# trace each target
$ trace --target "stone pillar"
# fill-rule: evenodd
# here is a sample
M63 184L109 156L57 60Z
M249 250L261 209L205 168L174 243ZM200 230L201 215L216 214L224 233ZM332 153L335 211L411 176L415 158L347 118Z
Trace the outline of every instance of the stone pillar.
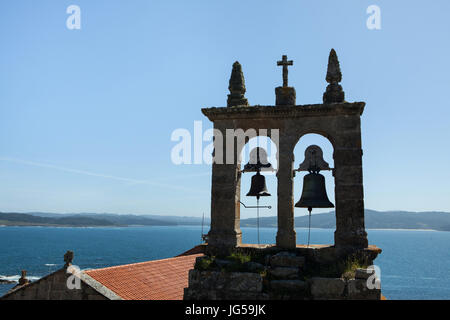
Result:
M336 220L335 243L336 247L345 248L364 248L368 247L367 234L365 230L364 213L364 199L363 188L362 165L362 158L360 120L360 116L344 117L338 121L338 135L335 141L334 159L335 169L334 175L335 179Z
M226 145L225 140L227 128L232 129L233 125L227 121L219 121L215 123L215 129L221 130L223 137L223 143L219 142L216 138L214 143L215 149L215 155L217 156L216 150L220 147L223 151L223 163L213 163L212 168L211 211L211 227L208 236L208 245L212 251L219 253L221 252L226 253L228 249L238 246L242 243L242 233L240 229L240 170L240 164L237 160L237 151L234 147L234 163L230 164L226 164Z
M295 105L296 103L296 92L294 87L277 87L275 88L276 100L276 105Z
M278 170L277 174L278 184L277 190L278 210L278 229L276 239L276 243L278 247L290 249L296 247L296 233L294 227L294 209L293 186L293 149L292 144L289 144L285 135L281 134L280 137L280 143L278 151Z

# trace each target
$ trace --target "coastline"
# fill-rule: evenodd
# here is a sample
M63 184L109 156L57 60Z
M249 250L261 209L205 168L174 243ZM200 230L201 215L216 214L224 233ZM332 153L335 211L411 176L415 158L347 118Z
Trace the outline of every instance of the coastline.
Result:
M37 225L39 224L32 225L28 225L12 224L10 225L0 225L0 227L31 227L54 228L93 228L91 229L100 228L117 228L140 227L194 227L201 227L201 225L194 225L190 224L186 225L153 225L116 225L94 226L90 226L68 225ZM450 232L446 230L425 229L403 228L366 228L366 230L391 231L422 231L445 232ZM322 230L334 230L334 228L317 228L311 227L311 229ZM260 228L276 229L276 226L269 226L265 227ZM240 228L256 228L256 226L244 226ZM306 227L295 227L295 229L309 229ZM211 227L208 225L202 226L206 228Z

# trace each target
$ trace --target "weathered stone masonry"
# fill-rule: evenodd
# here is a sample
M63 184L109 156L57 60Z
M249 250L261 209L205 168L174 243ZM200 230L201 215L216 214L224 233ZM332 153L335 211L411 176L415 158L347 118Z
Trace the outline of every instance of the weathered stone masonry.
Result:
M278 170L277 174L278 184L278 228L276 245L283 248L296 248L296 236L294 228L294 197L293 193L294 171L293 152L296 144L303 135L310 133L320 134L329 139L334 148L336 221L335 242L336 247L354 247L363 248L368 246L364 223L364 208L362 174L362 158L360 120L365 104L361 102L351 103L342 103L288 106L262 106L227 108L210 108L201 110L214 124L214 128L220 130L224 137L227 129L279 129L278 158ZM210 245L214 247L239 246L241 242L240 219L240 164L237 160L234 164L213 164L212 173L211 218L211 229L208 237ZM224 158L227 148L223 147ZM236 150L235 155L242 151Z
M195 267L189 274L189 286L185 289L184 298L190 300L218 299L222 300L239 299L245 300L290 299L371 299L376 300L381 298L381 286L372 266L374 260L382 250L374 246L369 246L364 223L364 196L362 170L361 117L365 106L364 102L346 102L344 92L339 82L343 79L335 50L330 51L326 80L328 84L321 104L297 105L295 88L288 86L287 68L294 64L285 57L277 64L283 67L283 86L275 88L276 106L249 106L248 101L244 96L245 88L242 68L238 62L234 64L229 88L231 93L226 107L202 109L203 114L213 123L216 130L214 143L215 157L218 153L222 158L212 165L211 212L211 228L207 237L206 256L199 259ZM294 148L303 136L311 133L320 134L329 140L333 147L336 225L333 245L297 245L294 218ZM229 148L230 141L223 142L220 136L228 138L227 129L244 132L255 130L259 136L267 136L276 144L278 165L277 176L277 209L278 227L275 245L261 245L243 244L240 226L240 193L242 173L239 155L245 145L234 137L234 148ZM277 133L276 139L271 136L274 129ZM250 139L246 135L245 143Z
M278 152L277 190L278 208L278 228L276 244L279 248L296 248L296 234L294 228L294 197L293 193L294 173L294 148L303 135L311 133L319 134L327 138L333 146L336 219L335 244L336 248L366 248L368 244L364 221L364 202L362 168L362 156L360 118L364 110L365 102L348 103L344 99L345 95L339 83L342 77L336 52L331 50L329 58L326 79L329 84L323 96L323 104L295 105L295 89L288 86L287 67L294 64L285 57L277 64L283 67L283 86L276 88L276 106L249 106L244 94L246 90L242 68L238 61L234 64L229 88L230 92L227 107L202 108L203 114L214 123L214 128L226 137L226 129L241 130L255 129L259 135L270 135L271 128L279 130L279 139L274 139ZM211 227L208 237L209 250L219 250L239 247L242 243L242 234L240 228L240 200L241 164L237 156L242 150L242 145L235 144L233 151L234 162L230 164L212 164ZM223 159L227 159L227 143L217 143L216 138L214 147L216 151L222 147Z
M322 104L297 105L295 88L288 86L287 67L294 64L285 57L277 64L283 67L283 86L275 88L276 106L249 106L248 101L244 96L245 86L241 67L239 63L234 64L229 88L231 93L226 107L202 108L203 113L214 125L216 136L214 142L215 154L232 161L213 163L212 168L211 212L211 227L207 237L206 256L200 259L189 275L189 286L185 290L184 298L190 300L217 299L228 300L232 299L255 300L280 299L381 299L380 284L372 267L373 261L382 250L374 246L369 246L364 221L364 196L362 170L361 117L365 106L364 102L347 103L340 83L342 77L336 52L331 49L326 78L328 85L324 94ZM310 133L319 134L328 139L333 146L336 225L334 245L297 245L294 218L294 148L303 136ZM227 129L245 131L253 129L260 136L267 136L276 144L278 165L277 176L277 229L276 245L261 245L243 244L240 226L240 190L242 174L239 156L244 146L234 138L234 148L226 148L230 141L223 142L220 137L227 137ZM236 255L251 260L244 263L236 263ZM277 137L270 136L275 128L277 132ZM378 282L376 286L372 286L372 281Z

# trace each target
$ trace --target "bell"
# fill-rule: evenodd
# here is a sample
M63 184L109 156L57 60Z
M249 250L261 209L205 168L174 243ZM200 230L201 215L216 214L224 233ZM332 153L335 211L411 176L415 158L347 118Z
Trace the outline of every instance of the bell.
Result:
M265 178L263 175L261 175L259 171L252 177L250 191L248 192L246 196L250 196L257 197L259 200L259 197L264 196L271 196L271 195L267 190Z
M307 208L311 211L312 208L332 208L335 206L329 200L326 191L325 180L324 176L318 173L309 173L304 178L303 189L302 193L301 198L295 205L295 207Z

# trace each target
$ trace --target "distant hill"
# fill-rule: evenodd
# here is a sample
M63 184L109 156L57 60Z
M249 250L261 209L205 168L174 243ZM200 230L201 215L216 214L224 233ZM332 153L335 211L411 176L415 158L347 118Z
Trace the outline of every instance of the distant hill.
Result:
M56 213L34 212L26 213L33 216L57 218L64 216L81 216L97 218L101 218L127 225L202 225L202 218L200 217L177 216L159 215L142 215L122 214L100 213ZM210 224L210 219L205 216L204 225L206 226Z
M33 212L25 214L19 213L0 213L0 225L28 225L51 226L89 226L93 227L98 226L155 226L202 225L202 217L188 217L157 215L140 215L124 214L92 213L62 214ZM396 211L382 212L366 209L365 214L366 229L428 229L442 231L450 231L450 213L444 212L417 212ZM333 210L332 212L312 215L311 223L313 228L335 229L335 215ZM262 227L277 227L277 216L270 217L261 217L259 225ZM295 218L295 227L308 227L308 216L299 216ZM256 218L250 218L241 220L241 227L257 227ZM210 226L210 218L204 218L204 227Z
M202 218L200 217L177 216L173 216L153 215L143 215L146 217L154 219L162 220L175 223L178 225L202 225ZM204 221L205 222L203 222L205 226L209 226L210 224L210 219L205 216Z
M450 231L450 213L444 212L417 212L396 211L382 212L366 209L365 212L365 221L366 229L428 229L442 231ZM311 218L311 228L328 228L335 229L336 222L334 210L333 212L318 214L313 214ZM260 227L277 227L277 216L260 218ZM295 218L295 227L308 227L308 216L299 216ZM241 220L241 227L256 227L256 218L250 218Z
M41 217L28 214L14 213L0 213L0 225L17 226L63 226L86 227L111 226L117 226L114 222L102 219L86 217L82 217L66 216L56 218L46 217Z
M95 218L100 218L111 222L118 225L133 226L174 226L178 224L174 221L170 221L166 219L159 219L149 218L148 216L144 216L125 214L123 215L102 213L98 214L92 213L83 213L81 214L74 214L70 216L74 217L78 217L80 218L84 217Z
M25 214L21 213L0 213L0 225L17 226L69 226L73 227L98 226L165 226L188 225L202 225L202 218L192 217L163 216L153 215L143 215L96 213L59 214L54 213L34 212ZM209 225L209 219L205 219L205 226Z

